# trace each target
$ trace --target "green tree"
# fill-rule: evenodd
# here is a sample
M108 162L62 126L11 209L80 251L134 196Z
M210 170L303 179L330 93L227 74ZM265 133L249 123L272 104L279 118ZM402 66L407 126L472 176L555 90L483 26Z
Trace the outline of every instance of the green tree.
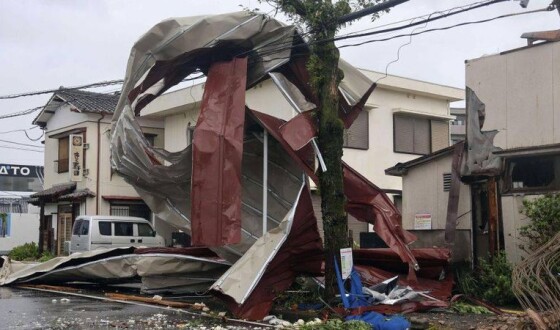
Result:
M348 16L353 10L366 8L375 9L375 5L386 1L384 0L341 0L333 2L332 0L271 0L266 2L284 13L293 21L306 29L310 47L310 55L307 65L310 77L311 86L319 102L318 123L318 145L324 159L327 171L319 171L319 183L322 201L321 205L324 228L324 241L326 268L325 273L325 294L327 298L334 296L336 286L336 276L333 266L334 256L339 260L339 252L341 248L349 247L347 218L344 207L345 203L342 166L343 144L343 124L338 115L338 86L343 77L343 73L338 68L339 52L333 40L337 32L345 24L367 14L359 13L352 16ZM374 19L384 8L376 7L380 9L368 14ZM402 2L392 0L396 4Z
M522 213L531 219L530 223L520 228L519 233L522 242L519 247L529 254L547 242L560 231L560 194L551 194L532 200L524 200Z

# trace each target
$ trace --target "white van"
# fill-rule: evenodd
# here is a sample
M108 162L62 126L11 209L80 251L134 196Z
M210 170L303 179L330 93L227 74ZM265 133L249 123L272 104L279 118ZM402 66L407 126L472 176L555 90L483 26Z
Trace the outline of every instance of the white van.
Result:
M102 248L126 247L133 246L160 247L165 246L163 237L157 235L149 221L139 217L117 216L78 216L74 222L70 247L70 253L86 251Z

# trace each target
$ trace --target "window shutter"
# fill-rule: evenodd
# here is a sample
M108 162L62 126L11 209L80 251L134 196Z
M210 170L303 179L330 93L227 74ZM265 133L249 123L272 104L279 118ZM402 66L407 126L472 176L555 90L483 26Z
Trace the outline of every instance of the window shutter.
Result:
M429 154L431 149L430 128L430 122L428 119L420 118L414 118L414 153L419 154Z
M449 146L449 126L447 121L433 120L431 122L431 131L432 135L431 138L432 152L434 152Z
M368 112L364 110L360 112L360 113L349 129L344 131L344 138L343 145L344 147L360 149L367 150L369 147L369 127Z
M394 151L399 152L413 153L414 151L413 147L414 135L414 120L412 117L398 116L394 116L394 144L395 142Z

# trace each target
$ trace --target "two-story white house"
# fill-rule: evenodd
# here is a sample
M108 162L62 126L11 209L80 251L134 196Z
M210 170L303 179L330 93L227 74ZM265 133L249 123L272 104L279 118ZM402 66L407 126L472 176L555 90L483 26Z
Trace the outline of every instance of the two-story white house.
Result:
M450 141L449 121L454 118L450 114L450 103L464 99L464 93L462 89L401 77L384 74L367 70L361 70L365 78L373 82L379 80L378 85L366 104L365 109L345 133L344 152L343 160L349 164L368 179L393 196L395 203L399 206L402 202L401 198L402 182L400 178L385 175L384 169L398 162L404 162L449 146ZM204 87L203 83L164 94L153 101L140 113L144 119L164 120L165 149L172 152L182 150L192 142L194 129L198 118ZM297 114L284 98L272 81L268 80L247 91L246 103L249 108L288 120ZM355 241L359 243L359 233L369 231L368 225L350 218L349 225ZM315 212L320 212L320 202L318 194L314 201ZM322 234L322 223L318 225Z
M33 122L45 131L45 149L44 190L32 195L36 204L40 206L40 241L45 249L53 250L58 254L62 253L65 241L70 240L73 221L77 215L123 215L138 216L153 221L152 213L133 188L120 177L112 172L110 164L110 139L111 120L119 95L89 92L80 90L59 90L53 95ZM164 146L163 120L139 118L139 121L145 135L155 146ZM162 223L155 221L156 230L170 238L171 229Z

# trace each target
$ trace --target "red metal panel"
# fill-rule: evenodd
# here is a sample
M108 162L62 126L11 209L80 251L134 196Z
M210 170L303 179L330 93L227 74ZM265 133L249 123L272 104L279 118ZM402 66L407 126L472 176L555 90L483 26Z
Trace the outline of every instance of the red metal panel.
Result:
M191 211L192 245L217 246L239 243L241 238L241 163L243 148L243 136L245 105L245 96L247 65L247 58L236 58L229 62L220 62L212 65L209 71L201 106L201 112L194 132L195 138L193 144L192 205Z

